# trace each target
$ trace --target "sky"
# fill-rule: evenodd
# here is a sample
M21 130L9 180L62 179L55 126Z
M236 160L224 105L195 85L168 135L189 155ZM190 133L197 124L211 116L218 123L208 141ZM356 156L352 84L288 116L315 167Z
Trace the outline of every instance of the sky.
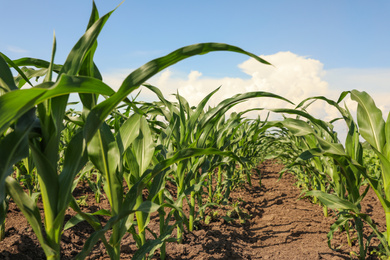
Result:
M221 42L234 45L260 56L274 65L268 66L258 63L244 55L230 52L218 52L191 58L174 65L155 76L148 82L160 88L166 97L175 100L171 94L179 92L194 106L210 92L220 86L221 88L210 102L214 105L235 94L250 91L267 91L281 95L297 103L308 97L322 95L336 100L342 91L355 89L368 92L374 99L386 117L389 110L390 84L390 2L385 0L369 1L341 1L277 0L273 1L249 0L244 1L220 0L204 0L190 1L176 0L162 1L152 0L136 1L126 0L110 17L98 39L99 46L95 55L95 62L102 73L106 83L116 90L128 74L145 63L183 46L201 42ZM71 49L86 29L93 1L81 0L56 1L44 0L37 1L23 0L0 0L0 51L13 59L28 57L50 60L54 30L57 41L56 63L63 63ZM338 116L337 112L324 103L316 102L308 111L321 119L328 120ZM286 107L284 102L259 98L239 105L234 109L241 110L251 107ZM112 0L95 0L99 13L103 15L116 7L122 1ZM143 89L138 99L150 101L157 100L156 96ZM355 103L347 99L345 103L353 112Z

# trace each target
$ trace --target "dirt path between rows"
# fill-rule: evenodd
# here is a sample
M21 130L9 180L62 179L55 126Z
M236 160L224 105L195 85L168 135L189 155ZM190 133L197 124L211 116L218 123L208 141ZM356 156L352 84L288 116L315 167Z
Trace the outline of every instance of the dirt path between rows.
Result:
M245 188L238 190L232 194L233 199L243 199L243 206L251 216L246 225L228 225L222 220L193 233L187 241L188 245L183 245L181 251L176 249L181 247L172 244L167 251L170 252L171 259L274 259L350 259L348 251L334 252L328 247L326 235L330 226L333 222L332 218L325 218L320 207L304 200L297 200L301 191L294 184L294 178L288 173L278 182L278 172L282 169L281 165L267 162L260 166L262 177L262 184L260 188L257 176L252 177L252 188L245 184Z
M259 166L262 176L262 187L259 186L259 178L254 174L252 178L252 188L248 184L232 193L232 202L239 202L243 210L247 215L246 222L242 225L238 219L227 222L222 218L231 207L221 207L218 211L219 218L207 225L201 224L200 229L185 235L184 244L171 243L167 245L167 259L292 259L350 259L350 250L357 250L356 244L352 249L347 246L344 234L336 235L333 245L342 247L340 252L333 251L328 247L326 234L334 220L333 214L326 219L323 215L322 209L306 200L298 200L300 191L294 184L294 179L290 174L286 174L278 183L278 172L282 166L269 161ZM39 246L35 236L19 210L11 203L6 228L6 238L0 242L0 259L45 259L43 252ZM85 240L93 230L86 223L82 223L64 232L62 242L62 259L72 259L81 249ZM378 224L383 230L384 222L384 215L379 207L378 201L370 191L364 203L363 210L371 214ZM136 249L131 235L125 235L122 244L122 250L121 259L131 259ZM91 253L88 259L109 259L101 242ZM100 207L107 208L107 201L103 200L101 204L96 205L92 194L89 190L86 202L93 211L97 211ZM158 223L152 221L158 218L153 218L149 228L153 230L158 230ZM158 259L158 251L153 259ZM68 215L74 214L69 210Z

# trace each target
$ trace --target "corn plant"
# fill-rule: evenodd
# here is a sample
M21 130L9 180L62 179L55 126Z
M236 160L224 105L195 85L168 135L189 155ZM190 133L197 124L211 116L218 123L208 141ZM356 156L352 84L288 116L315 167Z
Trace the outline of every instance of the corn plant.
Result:
M158 89L150 85L144 85L156 93L162 103L166 107L160 110L161 114L169 124L166 130L173 139L173 150L177 151L184 148L196 147L205 149L210 148L215 148L223 151L229 146L223 142L225 140L222 133L226 132L227 126L235 126L229 123L223 127L216 127L224 124L225 119L224 115L226 111L235 105L250 98L261 97L270 97L284 100L286 99L268 92L253 92L237 95L221 102L214 108L204 111L204 108L210 98L216 93L217 89L209 94L200 102L196 108L192 109L184 98L179 95L175 95L179 101L177 105L165 99L162 94ZM195 190L191 191L195 186L200 187L199 182L206 177L209 171L215 168L215 166L210 166L208 170L201 166L205 163L205 158L193 158L181 161L177 166L176 172L174 176L175 183L177 187L177 200L185 198L184 194L190 191L190 197L189 204L190 208L189 223L189 230L193 231L195 216L195 197L201 198ZM179 241L182 237L183 227L179 225L178 234ZM181 201L178 207L182 208ZM213 162L214 165L219 162Z
M331 237L335 229L350 219L354 220L356 224L356 228L358 232L358 238L360 249L359 258L364 260L369 241L368 239L366 249L364 246L362 236L362 225L361 221L365 221L372 229L384 246L386 251L388 252L388 247L382 234L376 228L369 216L360 212L360 202L364 197L367 192L369 187L367 187L363 193L359 195L359 188L364 183L361 179L370 180L367 172L366 165L363 159L363 147L359 140L359 133L361 133L360 125L362 118L358 119L359 129L352 116L347 108L343 109L337 104L347 95L348 91L341 94L337 103L323 97L315 97L313 98L323 100L337 108L345 121L349 129L345 144L345 153L336 152L323 145L321 149L322 153L326 153L334 159L338 166L342 175L342 179L345 184L345 189L348 193L347 200L338 193L338 197L334 197L320 193L317 194L320 198L333 208L342 205L341 207L344 213L332 227L331 231L327 237ZM365 93L361 94L367 98L366 102L369 102L372 106L373 100ZM360 92L353 90L350 97L357 98L353 95L359 96ZM349 203L353 203L354 207ZM345 212L349 212L349 214L345 214Z
M378 156L376 154L371 147L370 145L369 147L365 147L363 150L363 156L364 166L366 167L368 175L375 179L380 179L381 177L382 170L381 167L381 163Z
M115 136L107 125L103 124L101 128L93 138L88 147L88 153L91 160L99 171L102 173L104 180L104 190L111 207L111 211L110 216L113 218L117 217L121 211L126 210L136 209L142 206L143 201L141 192L134 197L127 197L123 195L124 191L122 185L124 178L128 184L130 189L134 188L137 189L137 183L141 182L141 177L149 167L154 155L154 141L152 140L150 130L146 120L138 114L134 114L125 121ZM112 234L109 241L106 245L111 257L115 259L119 258L120 252L120 241L127 231L133 227L132 214L129 215L112 226ZM154 211L136 211L138 234L134 236L140 248L146 243L145 230L150 214ZM127 205L126 209L123 205Z
M9 114L8 110L15 105L12 101L12 95L16 94L21 98L15 112L11 117L17 117L24 114L26 110L31 109L34 105L38 105L37 112L39 119L39 133L36 129L29 139L29 146L37 171L45 217L45 237L41 228L41 218L35 202L24 193L18 183L10 177L6 177L7 190L16 203L28 219L42 246L48 259L60 259L60 239L64 216L70 200L73 181L74 177L87 161L84 153L82 132L80 132L70 141L64 157L62 171L58 175L59 165L59 151L61 134L63 127L63 121L69 93L75 91L72 81L80 77L74 76L82 66L82 61L86 52L95 41L100 28L108 17L106 16L96 24L95 28L90 28L71 52L65 63L61 68L56 82L52 82L52 73L54 69L55 39L53 46L52 61L48 63L27 58L8 64L13 65L32 65L43 67L47 72L44 82L30 89L22 90L16 89L7 93L11 96L3 95L3 109L8 109L4 114ZM94 88L91 83L87 92L98 92L99 84ZM112 90L104 86L106 94L112 94ZM84 42L84 46L79 49L80 42ZM2 126L6 128L10 121ZM12 120L6 116L4 120ZM72 67L71 62L77 65ZM23 78L28 78L25 74Z
M370 184L371 188L374 190L385 212L386 220L386 233L379 235L387 256L390 256L390 247L389 249L390 241L390 209L389 205L390 197L389 183L390 165L390 153L389 155L390 147L390 113L385 122L382 116L382 112L375 104L374 100L365 92L361 92L353 89L350 93L352 100L356 101L358 105L357 114L357 121L360 135L366 140L378 157L381 163L381 173L379 177L371 174L366 174L366 178Z
M239 156L246 158L243 165L240 165L239 175L246 175L246 180L250 186L252 185L251 181L250 172L251 169L255 169L259 162L259 157L260 159L264 152L262 145L264 135L263 126L266 124L267 120L263 121L261 121L259 116L256 120L250 120L246 119L241 121L239 125L233 128L234 129L234 138L232 141L232 146L231 150L236 152ZM262 108L258 108L254 109L250 109L239 113L236 115L239 119L246 113L250 111L257 110L262 110ZM261 184L261 177L260 179L260 186Z
M369 223L371 221L368 217L360 212L360 202L368 191L367 187L363 193L360 193L360 188L363 184L364 171L358 165L362 164L362 152L361 145L358 141L358 135L355 124L352 117L347 109L343 109L335 102L323 97L314 97L315 100L324 100L339 109L349 128L349 132L346 142L346 149L338 142L337 135L334 135L330 124L314 118L304 111L284 109L277 109L272 111L287 113L301 116L309 120L314 126L310 126L307 122L297 119L288 118L279 123L270 123L270 127L279 125L286 128L294 135L300 137L304 137L307 144L307 150L300 155L301 159L323 158L323 156L330 156L337 167L334 167L325 160L315 160L313 165L316 173L324 172L324 166L327 167L327 173L330 177L329 182L336 194L329 194L320 187L305 194L316 197L326 206L340 211L339 218L333 226L328 236L329 245L334 232L338 228L342 226L346 228L348 238L349 240L349 221L354 220L356 230L358 235L359 249L359 258L364 259L367 251L367 247L364 243L363 238L363 228L362 219ZM354 213L349 215L346 205L354 205L353 209L349 209ZM340 206L341 201L346 203ZM340 100L346 95L342 94ZM318 182L322 180L317 178ZM302 102L298 107L303 105Z
M1 241L5 238L6 226L6 219L8 208L9 203L9 199L10 198L6 197L0 206L0 241Z
M34 163L31 152L30 154L29 152L29 156L23 159L15 165L15 179L21 183L22 183L24 189L27 189L30 197L34 196L33 195L38 197L40 191L39 187L39 183L37 179L36 169Z

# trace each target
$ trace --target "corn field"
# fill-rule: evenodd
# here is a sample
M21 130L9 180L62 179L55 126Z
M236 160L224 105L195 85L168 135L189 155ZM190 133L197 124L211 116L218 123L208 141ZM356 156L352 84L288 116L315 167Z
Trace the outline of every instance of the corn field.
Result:
M380 241L377 254L384 258L390 256L390 119L384 120L382 112L367 93L354 90L342 92L337 102L321 95L304 100L293 109L269 109L269 113L282 114L285 120L272 121L267 118L247 119L244 114L254 109L228 114L229 109L238 104L254 98L267 98L283 100L287 104L294 104L284 97L268 92L251 92L239 94L224 100L214 107L207 107L208 100L219 92L218 88L210 92L200 103L193 107L177 92L175 102L168 101L158 87L148 84L147 80L168 67L185 59L217 51L235 52L251 57L266 66L272 65L258 56L235 46L219 43L201 43L183 47L145 64L128 75L116 92L104 82L94 59L98 36L114 11L100 17L94 3L87 30L70 52L64 64L55 64L56 40L54 35L51 61L34 58L9 59L4 52L0 54L0 240L4 238L7 225L7 208L11 200L21 210L37 237L47 259L61 259L60 243L63 232L85 220L95 230L75 259L85 259L99 240L103 243L111 259L120 259L122 237L131 234L138 249L133 259L151 258L158 249L162 260L166 257L166 243L181 243L186 233L193 231L199 221L206 221L213 217L207 214L207 208L229 203L230 193L243 182L251 183L252 169L265 159L278 159L285 167L279 174L292 173L295 177L304 197L322 206L325 218L331 210L337 213L337 217L328 234L329 247L335 231L344 231L349 244L354 239L358 241L360 250L353 255L360 259L367 258L369 241L363 237L363 225L369 225L373 235ZM102 197L107 198L111 210L100 210L92 213L83 211L72 193L81 181L87 181L98 203ZM369 215L362 213L360 204L371 188L380 201L386 216L387 232L380 232ZM305 111L314 102L324 102L338 109L339 117L329 122L314 117ZM156 101L147 102L127 97L142 87L155 93ZM341 143L332 123L337 121L343 121L349 129L345 143ZM148 226L152 214L158 214L159 232L153 234L154 239L147 239ZM348 96L358 104L357 114L353 115L341 102ZM81 110L69 109L71 93L79 96ZM65 222L65 211L71 207L78 214ZM166 190L167 183L174 185L176 192L172 194ZM103 225L98 219L99 214L110 219ZM40 213L38 201L43 203L44 218ZM32 84L32 79L42 78L41 83ZM183 211L184 204L189 207L189 215Z

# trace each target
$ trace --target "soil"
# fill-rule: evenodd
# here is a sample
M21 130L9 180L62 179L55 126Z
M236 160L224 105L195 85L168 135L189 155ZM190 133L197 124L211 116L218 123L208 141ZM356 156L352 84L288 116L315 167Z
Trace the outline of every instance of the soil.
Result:
M328 247L326 236L335 220L335 213L330 211L329 217L324 217L322 208L306 199L300 199L300 191L295 185L294 177L287 173L278 182L278 174L282 166L272 161L267 161L258 167L263 180L260 187L258 174L252 174L252 187L245 183L231 194L232 199L230 205L236 204L240 206L241 211L234 211L232 206L222 206L212 210L211 215L219 215L207 224L203 222L198 223L198 230L185 233L183 244L171 243L167 244L167 259L309 259L351 259L351 251L359 251L355 241L352 248L347 245L345 233L336 233L331 245L341 249L334 251ZM5 239L0 242L0 259L46 259L31 228L18 208L11 201L7 217ZM63 233L61 244L62 250L62 259L73 259L82 248L85 241L94 230L86 223L82 222ZM370 191L362 203L362 211L370 215L381 231L384 231L385 221L384 213L374 193ZM83 211L94 212L101 208L108 208L107 200L102 199L101 203L97 204L92 193L84 182L77 188L74 195L84 199L86 206L82 206ZM135 243L131 235L127 234L122 240L121 259L131 259L136 249ZM103 244L98 243L87 259L109 259ZM158 217L152 217L149 227L154 231L158 230ZM75 213L70 208L67 212L66 221ZM365 227L365 237L371 234L370 228ZM371 245L378 245L378 241L373 238ZM153 259L159 259L159 251L157 251ZM372 255L367 255L367 259L378 259ZM108 219L100 218L103 223Z

